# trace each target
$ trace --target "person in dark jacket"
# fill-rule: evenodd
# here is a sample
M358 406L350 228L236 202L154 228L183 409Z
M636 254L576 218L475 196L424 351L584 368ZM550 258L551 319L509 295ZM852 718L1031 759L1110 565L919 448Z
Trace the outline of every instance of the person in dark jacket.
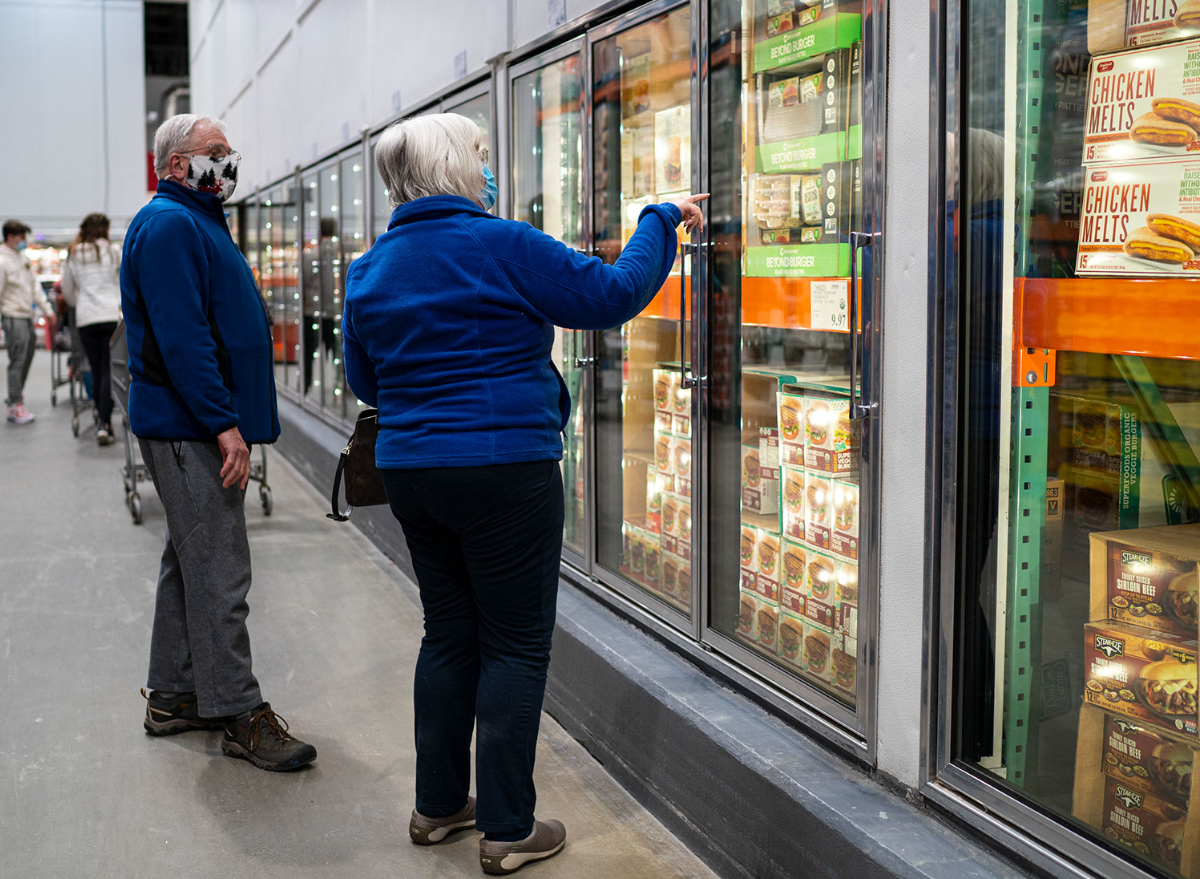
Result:
M391 508L402 526L418 580L426 626L415 674L416 802L409 828L413 843L432 844L463 828L481 829L480 858L484 872L502 875L562 850L567 832L559 821L535 821L533 767L555 616L564 509L560 459L572 401L551 356L555 326L594 331L619 326L643 310L665 282L676 254L676 227L682 220L689 230L702 222L699 195L644 208L636 231L613 266L584 256L528 225L491 216L495 187L477 124L455 113L420 117L395 124L380 137L375 158L394 208L387 231L348 270L342 336L347 381L359 399L380 411L376 456ZM470 746L475 728L477 804L470 796Z
M252 670L246 599L251 583L251 564L243 507L251 444L275 442L280 433L275 392L270 325L250 269L231 238L222 206L236 185L239 155L231 150L221 121L184 113L165 120L155 135L155 167L160 179L155 197L136 215L126 234L120 270L121 297L129 351L129 419L167 518L167 537L160 570L152 635L145 728L150 735L169 735L191 730L224 729L223 752L269 770L290 770L315 761L316 748L295 738L263 698Z

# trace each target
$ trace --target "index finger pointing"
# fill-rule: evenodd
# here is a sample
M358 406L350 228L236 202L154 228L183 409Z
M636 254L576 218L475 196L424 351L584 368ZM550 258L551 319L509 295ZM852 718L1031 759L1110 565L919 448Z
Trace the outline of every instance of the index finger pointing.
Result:
M702 193L700 194L691 195L687 197L687 201L692 204L701 201L706 200L710 197L710 193Z

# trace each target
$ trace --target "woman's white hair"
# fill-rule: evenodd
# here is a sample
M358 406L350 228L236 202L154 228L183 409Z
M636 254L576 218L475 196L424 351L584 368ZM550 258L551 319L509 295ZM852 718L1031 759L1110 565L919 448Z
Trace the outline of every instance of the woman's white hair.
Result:
M419 198L437 195L457 195L478 202L483 183L482 163L477 151L483 133L474 121L460 114L448 113L419 116L395 123L382 134L376 146L375 155L376 166L388 192L389 200L393 208Z
M156 175L162 178L166 171L170 156L175 153L188 152L194 131L197 125L206 125L215 128L223 133L227 130L224 122L216 118L194 114L177 114L164 121L156 131L154 139L154 167Z

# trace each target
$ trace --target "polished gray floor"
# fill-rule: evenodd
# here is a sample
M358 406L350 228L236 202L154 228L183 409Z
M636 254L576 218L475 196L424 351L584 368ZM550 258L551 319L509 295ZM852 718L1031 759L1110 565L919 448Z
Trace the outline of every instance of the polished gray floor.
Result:
M321 755L313 768L293 774L269 774L220 755L218 733L194 733L158 740L143 735L141 699L164 517L151 486L145 486L145 525L135 528L123 504L121 445L99 449L91 435L71 437L69 404L49 405L49 354L40 351L25 399L39 419L31 426L0 425L0 877L440 877L479 876L475 833L429 850L407 842L413 763L410 677L422 628L414 586L355 530L324 519L322 500L277 455L268 458L276 512L264 518L252 490L247 509L255 572L250 621L256 667L266 698ZM538 753L539 815L564 819L569 831L568 849L556 859L521 871L529 877L705 877L713 874L630 798L552 719L545 717Z

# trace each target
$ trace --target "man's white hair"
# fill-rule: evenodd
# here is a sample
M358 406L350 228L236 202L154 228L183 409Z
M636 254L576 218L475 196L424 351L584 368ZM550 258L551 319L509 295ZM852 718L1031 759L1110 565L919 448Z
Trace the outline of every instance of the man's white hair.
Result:
M482 132L474 121L458 113L424 115L395 123L382 134L376 146L375 161L393 208L422 197L438 195L457 195L478 202L480 191L483 187L483 166L478 153Z
M187 152L191 147L192 135L197 125L205 125L213 127L223 133L227 130L224 122L212 117L194 114L177 114L164 121L157 129L154 138L154 167L156 175L161 179L166 173L171 154Z

